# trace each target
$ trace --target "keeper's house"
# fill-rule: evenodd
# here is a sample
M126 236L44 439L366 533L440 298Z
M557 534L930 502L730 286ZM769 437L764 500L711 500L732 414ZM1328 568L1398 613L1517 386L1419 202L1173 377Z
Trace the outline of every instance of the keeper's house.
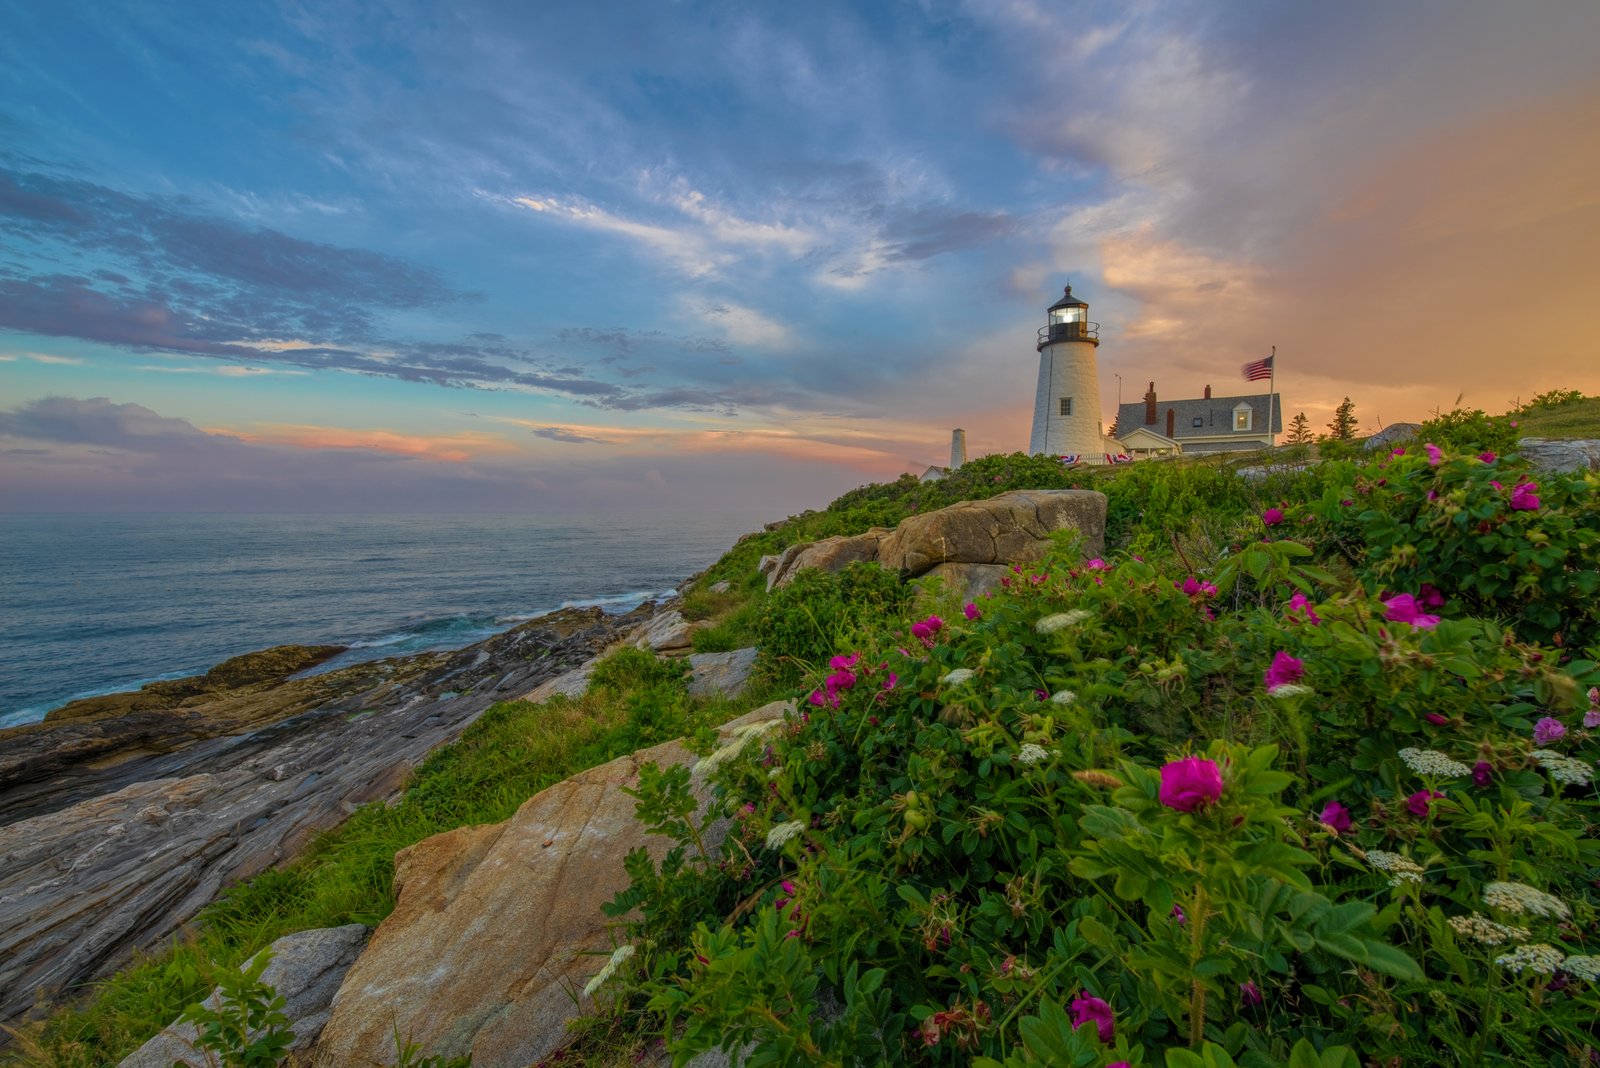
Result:
M1257 450L1269 447L1273 435L1283 432L1281 398L1275 394L1214 397L1208 384L1201 398L1159 402L1153 381L1141 402L1122 404L1117 411L1116 436L1127 453L1139 459L1165 455Z

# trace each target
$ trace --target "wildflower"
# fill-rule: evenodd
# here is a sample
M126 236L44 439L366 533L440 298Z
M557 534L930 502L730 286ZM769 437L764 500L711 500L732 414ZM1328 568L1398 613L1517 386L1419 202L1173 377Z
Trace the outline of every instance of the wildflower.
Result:
M1540 498L1535 495L1537 484L1533 482L1521 482L1514 488L1510 502L1510 507L1514 510L1534 511L1539 509L1541 503Z
M1435 799L1443 798L1445 795L1439 792L1425 789L1414 793L1407 798L1407 809L1414 816L1421 818L1427 817L1430 811L1432 803Z
M1583 719L1583 726L1589 729L1593 729L1600 726L1600 708L1592 708L1585 712Z
M1406 450L1402 445L1401 447L1397 447L1392 450L1390 455L1393 457L1400 457L1406 455Z
M1600 978L1600 957L1588 955L1567 957L1561 966L1563 970L1578 978L1589 982L1593 982Z
M1435 445L1431 443L1425 443L1424 448L1427 453L1430 466L1438 466L1442 460L1442 451Z
M1478 454L1478 459L1485 464L1490 464L1494 463L1498 456L1493 452L1487 450Z
M1389 621L1409 624L1419 629L1431 629L1440 622L1440 616L1427 614L1421 611L1414 596L1410 594L1399 594L1382 602L1386 609L1385 618Z
M927 619L913 624L911 628L912 634L926 646L932 647L932 637L942 629L943 621L936 615L930 615Z
M1486 761L1477 761L1472 770L1472 778L1475 785L1481 788L1491 785L1493 776L1493 766Z
M959 685L968 681L977 674L972 670L964 668L956 668L947 673L940 680L942 684L953 686Z
M963 611L967 620L972 621L976 621L981 618L982 613L975 603L969 601L964 607Z
M1075 692L1068 690L1061 690L1052 694L1049 699L1051 703L1060 705L1071 704L1076 700L1076 696Z
M1469 938L1484 945L1500 945L1509 942L1521 942L1532 936L1527 928L1518 926L1501 924L1475 913L1467 916L1453 916L1447 921L1458 936Z
M1435 750L1425 750L1409 747L1399 750L1399 757L1413 771L1422 776L1460 777L1470 773L1470 768Z
M893 690L896 686L898 682L898 675L894 672L890 670L880 682L881 689L885 691Z
M1390 886L1398 887L1406 883L1422 883L1424 870L1406 855L1380 850L1369 850L1366 854L1367 862L1373 867L1390 876Z
M1351 828L1353 823L1349 809L1336 800L1325 805L1318 817L1319 821L1339 833L1348 832Z
M1315 692L1312 687L1300 684L1288 683L1273 687L1269 692L1271 697L1282 699L1306 695Z
M853 653L848 655L836 655L830 659L829 664L830 668L848 670L852 668L860 661L860 653Z
M1449 721L1447 717L1438 713L1426 713L1424 719L1430 724L1436 726L1442 726L1447 725Z
M1311 603L1304 593L1297 591L1289 601L1285 609L1285 616L1292 618L1298 611L1306 621L1314 625L1320 624L1321 620L1319 615L1315 611Z
M1248 1010L1262 1006L1263 998L1259 990L1252 980L1239 984L1241 1005Z
M616 949L602 968L585 986L582 992L583 996L590 996L602 986L615 972L619 966L635 954L635 947L630 944L624 944Z
M1442 608L1446 602L1444 594L1430 583L1424 582L1420 586L1416 599L1418 604L1424 609L1431 610Z
M1187 920L1186 914L1180 905L1174 904L1168 916L1173 919L1180 925L1186 924Z
M1303 662L1284 651L1280 651L1275 654L1270 667L1264 674L1264 684L1269 693L1281 686L1298 682L1304 675Z
M1017 762L1024 765L1032 765L1046 760L1049 754L1044 748L1034 743L1025 743L1018 752Z
M1093 1021L1102 1044L1111 1041L1114 1034L1114 1014L1110 1005L1101 999L1085 993L1071 1002L1073 1030Z
M1558 782L1573 785L1587 785L1593 778L1593 768L1584 761L1548 750L1540 749L1532 752L1533 759Z
M1563 964L1564 956L1560 951L1544 943L1521 945L1511 952L1495 958L1494 962L1517 974L1529 971L1550 976Z
M1174 587L1192 598L1198 596L1214 597L1218 592L1217 587L1212 583L1199 580L1191 574L1182 584L1174 583Z
M1040 701L1047 701L1051 696L1048 690L1036 688L1033 692L1034 699Z
M836 694L824 695L823 691L819 690L813 690L808 696L809 703L817 707L822 707L826 705L835 708L839 707L839 699Z
M1092 617L1093 613L1085 609L1076 609L1068 612L1052 614L1041 618L1035 622L1035 629L1038 633L1046 635L1054 633L1068 627L1080 624Z
M1490 882L1484 889L1484 902L1492 908L1515 914L1530 914L1543 917L1554 917L1564 919L1570 917L1570 909L1561 899L1525 884L1510 882Z
M1285 515L1281 509L1274 507L1269 507L1261 514L1261 518L1265 526L1269 528L1282 524L1285 520Z
M1160 803L1181 812L1191 813L1218 800L1223 792L1223 783L1219 768L1213 761L1200 757L1187 757L1167 764L1160 769L1161 781L1158 796Z
M1101 558L1095 557L1086 562L1086 568L1091 571L1100 571L1109 570L1110 565Z
M1565 726L1558 720L1552 717L1543 717L1534 725L1533 736L1535 743L1542 746L1547 745L1564 737L1566 730Z
M776 850L799 834L806 826L806 822L799 820L792 820L774 825L769 831L766 838L766 845L768 849Z

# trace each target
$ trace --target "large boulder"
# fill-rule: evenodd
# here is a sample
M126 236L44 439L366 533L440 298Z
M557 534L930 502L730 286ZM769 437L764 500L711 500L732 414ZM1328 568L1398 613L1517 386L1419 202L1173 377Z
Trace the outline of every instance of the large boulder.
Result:
M309 1049L328 1020L329 1006L346 972L358 957L369 930L359 923L346 926L293 933L277 940L268 949L272 956L260 979L285 999L284 1011L294 1038L288 1048L292 1051ZM174 1022L119 1063L118 1068L173 1068L177 1065L200 1067L211 1063L194 1046L199 1031L192 1023ZM220 1007L220 995L214 991L204 1004L213 1009Z
M695 763L695 757L674 741L604 764L545 790L526 802L510 820L496 825L461 828L423 841L396 856L396 906L346 977L312 1057L323 1068L395 1063L395 1033L435 1055L471 1055L474 1068L521 1068L549 1056L565 1042L567 1021L592 1007L576 994L601 967L615 937L599 907L628 885L622 859L643 844L658 861L670 843L657 836L646 836L635 818L635 799L622 791L636 784L639 767L649 760L663 766ZM782 717L793 705L778 701L723 726L723 738L729 742ZM695 769L695 791L706 794L705 776Z
M1586 439L1562 440L1557 439L1523 438L1517 446L1517 450L1535 470L1557 473L1589 471L1600 471L1600 440Z
M955 594L963 601L971 601L1000 590L1003 579L1011 573L1010 565L996 564L945 562L935 566L921 576L923 580L934 578L941 580L944 590Z
M1421 428L1420 424L1403 422L1391 424L1366 439L1361 447L1366 451L1371 452L1382 450L1386 451L1413 440Z
M881 539L890 532L885 528L874 528L861 535L828 537L815 542L794 545L785 550L772 569L768 573L768 590L791 583L798 571L807 568L814 568L829 572L838 572L854 562L871 562L877 558Z
M1042 557L1049 548L1051 533L1072 528L1082 532L1085 551L1093 555L1103 552L1107 502L1105 495L1088 490L1019 490L1001 494L986 500L962 502L936 511L906 519L879 543L877 562L905 578L918 576L945 562L988 564L1029 563Z
M691 646L694 627L676 608L655 614L643 625L634 641L636 647L668 655L686 653Z
M695 697L736 697L748 686L760 650L750 647L724 652L697 653L689 657L691 672L688 693Z

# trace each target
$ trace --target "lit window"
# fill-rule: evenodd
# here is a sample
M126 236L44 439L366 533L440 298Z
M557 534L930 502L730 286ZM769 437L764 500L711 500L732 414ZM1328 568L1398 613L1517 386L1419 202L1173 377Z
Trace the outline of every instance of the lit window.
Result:
M1237 431L1249 431L1251 428L1251 419L1252 413L1250 409L1246 408L1235 411L1234 428Z
M1063 397L1059 399L1059 410L1061 416L1072 416L1072 397Z

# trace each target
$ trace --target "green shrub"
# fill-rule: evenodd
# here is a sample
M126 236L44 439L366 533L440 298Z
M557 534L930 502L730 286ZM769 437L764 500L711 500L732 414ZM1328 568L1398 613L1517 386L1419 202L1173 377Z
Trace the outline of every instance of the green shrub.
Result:
M759 663L764 674L774 682L794 684L806 672L825 662L831 654L860 632L900 618L914 593L893 574L873 563L856 562L836 574L810 568L799 571L790 584L776 588L763 602L753 630L761 651Z
M1513 451L1520 436L1514 420L1506 416L1490 417L1480 410L1459 409L1423 422L1418 430L1412 448L1420 448L1420 443L1429 443L1451 452L1476 452L1486 450L1501 454Z

